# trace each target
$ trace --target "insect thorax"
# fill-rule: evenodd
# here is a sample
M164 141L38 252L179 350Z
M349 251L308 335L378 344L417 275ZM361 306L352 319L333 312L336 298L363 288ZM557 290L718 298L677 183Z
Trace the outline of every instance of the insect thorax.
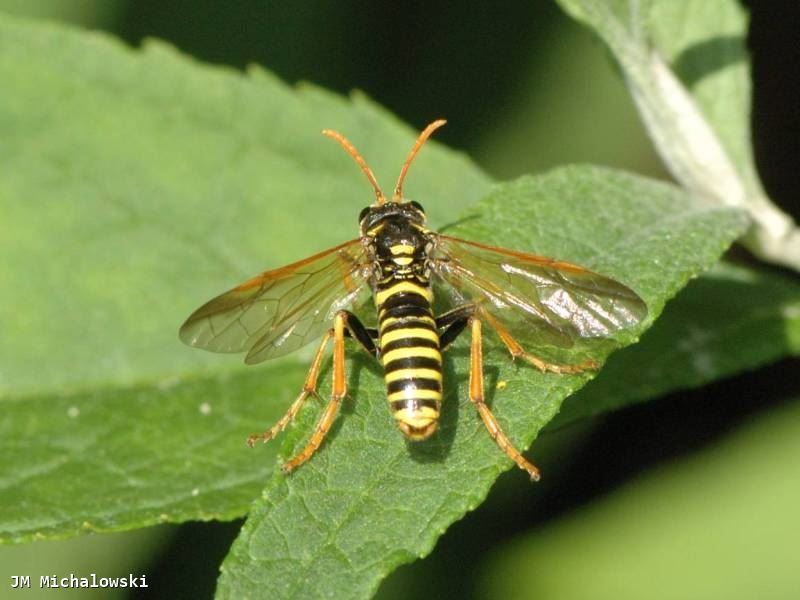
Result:
M428 253L431 244L427 230L422 226L398 215L383 219L379 226L372 232L370 245L374 254L376 267L373 279L373 289L381 282L386 283L391 280L415 279L419 284L427 285L429 278Z

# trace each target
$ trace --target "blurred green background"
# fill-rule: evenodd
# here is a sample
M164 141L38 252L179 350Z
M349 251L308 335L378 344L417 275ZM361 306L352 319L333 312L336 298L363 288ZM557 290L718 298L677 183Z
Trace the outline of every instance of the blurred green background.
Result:
M500 479L487 502L445 534L432 556L400 569L381 586L379 598L796 598L800 588L797 502L800 498L800 390L795 377L797 361L786 362L696 391L661 399L542 437L533 452L548 477L533 487L513 469ZM571 162L594 162L667 179L605 48L586 30L571 22L549 1L491 3L464 1L457 12L446 2L380 4L363 1L219 2L205 0L0 0L0 10L105 31L136 46L147 36L166 40L201 61L241 67L257 62L289 82L307 80L344 94L359 88L417 128L440 116L450 120L438 139L469 154L491 175L501 180ZM146 574L150 587L116 597L152 598L211 597L219 565L240 523L156 527L143 531L0 548L0 573L8 583L12 575L114 574ZM750 40L755 75L754 138L758 165L768 191L778 203L798 216L796 168L800 154L800 85L798 81L800 12L797 2L753 2ZM13 589L13 597L97 597L97 592L74 590L49 591ZM0 596L12 594L5 584Z

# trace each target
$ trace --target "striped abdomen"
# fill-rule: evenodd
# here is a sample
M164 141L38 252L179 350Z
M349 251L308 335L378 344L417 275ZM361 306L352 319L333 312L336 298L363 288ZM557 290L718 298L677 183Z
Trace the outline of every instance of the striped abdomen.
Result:
M379 323L379 341L389 404L397 423L404 435L413 440L421 440L430 436L437 428L442 395L442 374L439 338L431 308L432 294L428 280L416 275L402 278L389 277L378 284L375 297Z

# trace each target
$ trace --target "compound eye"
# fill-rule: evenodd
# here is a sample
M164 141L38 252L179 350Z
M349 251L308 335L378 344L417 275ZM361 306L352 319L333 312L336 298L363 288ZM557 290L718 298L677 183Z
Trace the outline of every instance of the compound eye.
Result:
M417 209L421 212L423 213L425 212L421 204L417 202L412 200L411 202L410 200L410 205Z
M363 209L360 213L358 219L359 223L364 220L364 219L368 214L370 210L369 206Z

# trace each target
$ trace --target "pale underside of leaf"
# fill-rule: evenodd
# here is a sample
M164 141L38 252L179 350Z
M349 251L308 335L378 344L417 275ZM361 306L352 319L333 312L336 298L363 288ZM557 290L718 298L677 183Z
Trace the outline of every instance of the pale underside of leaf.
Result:
M741 242L752 252L765 260L800 269L800 231L790 216L779 209L766 195L757 176L752 156L749 125L750 75L745 43L746 15L736 0L648 0L622 0L614 2L599 0L557 0L564 10L593 29L611 49L620 65L628 87L657 150L674 176L689 192L722 204L747 209L754 224Z

